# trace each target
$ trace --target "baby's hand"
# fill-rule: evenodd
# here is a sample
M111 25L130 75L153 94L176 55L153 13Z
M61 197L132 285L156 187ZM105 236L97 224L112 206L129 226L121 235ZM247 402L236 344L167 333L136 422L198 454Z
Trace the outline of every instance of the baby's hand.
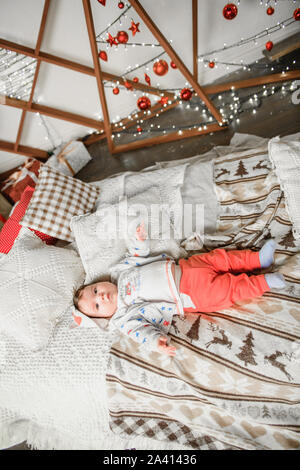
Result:
M141 241L145 241L146 237L147 239L147 234L145 230L144 220L142 223L137 227L136 232L136 236L137 240Z
M173 346L168 346L167 343L167 338L163 336L160 336L158 340L158 348L159 352L166 354L170 356L175 356L176 352L176 348Z

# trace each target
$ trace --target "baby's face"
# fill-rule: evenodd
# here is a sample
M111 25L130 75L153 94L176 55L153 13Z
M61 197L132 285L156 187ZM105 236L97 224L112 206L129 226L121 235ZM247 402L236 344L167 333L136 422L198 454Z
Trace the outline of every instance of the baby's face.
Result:
M118 293L117 286L110 282L99 282L83 288L79 295L78 306L80 311L85 314L92 317L96 317L109 318L116 312L117 308L117 297Z

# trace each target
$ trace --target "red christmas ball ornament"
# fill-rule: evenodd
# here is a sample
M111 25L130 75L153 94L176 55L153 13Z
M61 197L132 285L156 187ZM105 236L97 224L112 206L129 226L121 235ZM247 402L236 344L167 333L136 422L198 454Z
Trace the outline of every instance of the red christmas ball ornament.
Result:
M133 82L138 83L139 82L139 78L138 77L134 77L133 80Z
M119 43L122 44L126 44L128 41L129 37L126 31L119 31L117 34L116 38Z
M266 11L267 14L269 15L273 15L274 11L274 8L272 7L268 7Z
M137 132L142 132L142 129L139 125L137 128Z
M137 101L137 105L139 108L139 109L143 111L148 110L151 106L151 102L149 98L145 96L141 96Z
M177 68L176 64L172 61L171 60L170 65L173 69L177 69Z
M300 8L296 8L293 14L293 16L296 21L300 21Z
M215 62L214 61L210 61L208 65L209 65L210 68L214 68L215 66Z
M99 54L100 59L105 60L103 61L107 61L107 53L104 51L100 51Z
M124 4L121 0L118 4L118 6L121 10L122 9L124 8Z
M225 6L223 9L223 15L225 19L230 20L234 19L237 16L238 10L235 4L231 3L230 3L226 5Z
M272 41L268 41L265 45L266 49L269 51L271 51L273 47L273 43Z
M161 76L165 75L168 71L168 67L169 69L167 62L164 60L158 60L160 61L156 61L153 66L153 70L155 74Z
M119 89L120 88L117 87L113 88L113 93L114 95L118 95L119 93Z
M185 88L181 90L180 95L181 99L185 101L189 101L191 99L192 95L192 91L190 89L186 88Z

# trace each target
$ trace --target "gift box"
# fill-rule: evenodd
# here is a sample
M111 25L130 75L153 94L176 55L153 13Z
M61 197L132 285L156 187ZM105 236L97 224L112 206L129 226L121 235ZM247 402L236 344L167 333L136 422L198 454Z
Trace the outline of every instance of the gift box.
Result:
M55 150L53 155L48 159L46 164L51 167L55 169L61 173L67 176L73 176L77 174L91 159L91 157L85 146L82 142L78 141L71 141L62 145Z
M4 224L8 218L10 214L12 207L12 206L0 193L0 232Z
M27 158L24 163L14 170L12 172L5 180L0 183L0 191L9 202L13 204L19 201L23 192L28 185L34 188L38 178L39 170L42 163L34 158Z

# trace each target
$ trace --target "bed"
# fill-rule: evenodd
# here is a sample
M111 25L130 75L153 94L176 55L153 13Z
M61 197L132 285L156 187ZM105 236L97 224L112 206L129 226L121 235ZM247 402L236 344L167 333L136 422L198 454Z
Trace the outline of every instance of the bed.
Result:
M175 258L222 247L229 249L259 249L267 238L274 237L280 247L276 251L275 266L285 277L288 289L265 293L261 299L242 302L231 308L209 314L189 315L184 319L174 318L170 333L171 341L177 348L176 358L143 352L135 342L124 336L108 333L107 324L77 328L69 308L60 316L47 345L34 351L3 330L0 335L0 448L5 448L25 440L34 449L112 449L268 450L272 449L291 450L300 448L300 341L300 282L299 189L300 134L271 140L236 133L229 146L216 147L203 156L172 162L161 162L138 173L124 173L92 184L101 191L93 211L75 217L71 225L76 240L63 244L60 249L75 253L83 264L77 273L78 283L106 275L108 265L122 257L124 247L107 240L101 242L101 264L96 256L90 230L95 230L97 210L103 206L112 207L123 194L138 199L142 192L144 202L151 203L153 185L159 189L158 198L168 204L205 203L204 233L200 243L194 230L188 238L171 240L170 245L153 244L153 251L166 250ZM20 233L28 246L30 237L24 227Z

